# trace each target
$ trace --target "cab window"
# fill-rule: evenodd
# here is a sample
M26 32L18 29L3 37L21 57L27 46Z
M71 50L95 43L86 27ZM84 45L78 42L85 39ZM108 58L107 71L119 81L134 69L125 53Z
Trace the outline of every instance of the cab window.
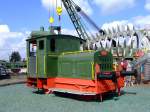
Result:
M40 40L39 43L39 50L43 50L44 48L44 40Z
M50 41L50 50L53 52L55 52L55 39L52 38Z
M32 56L36 56L36 54L37 46L36 41L33 41L29 43L29 55Z

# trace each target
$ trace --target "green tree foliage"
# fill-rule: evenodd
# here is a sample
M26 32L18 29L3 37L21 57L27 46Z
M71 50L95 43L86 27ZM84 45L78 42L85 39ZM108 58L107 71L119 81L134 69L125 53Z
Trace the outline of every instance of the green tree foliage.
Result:
M10 62L14 62L21 61L21 57L18 51L14 51L14 53L13 51L10 57Z

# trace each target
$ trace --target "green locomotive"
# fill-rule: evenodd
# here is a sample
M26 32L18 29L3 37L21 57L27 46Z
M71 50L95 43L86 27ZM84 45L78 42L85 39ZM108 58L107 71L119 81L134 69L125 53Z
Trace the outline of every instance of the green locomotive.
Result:
M85 41L84 40L74 36L67 35L57 34L52 33L54 29L51 29L51 31L44 31L44 27L43 29L42 27L40 31L34 31L31 33L31 37L27 39L27 70L28 74L27 78L27 85L31 87L32 86L36 87L36 88L45 90L54 91L62 91L74 93L89 94L96 94L94 95L100 94L111 91L115 91L120 88L124 86L124 77L119 74L120 72L117 73L113 67L113 57L111 52L105 50L91 51L93 50L85 51L87 50L81 51L80 49L83 44ZM116 76L120 76L118 77L116 79Z

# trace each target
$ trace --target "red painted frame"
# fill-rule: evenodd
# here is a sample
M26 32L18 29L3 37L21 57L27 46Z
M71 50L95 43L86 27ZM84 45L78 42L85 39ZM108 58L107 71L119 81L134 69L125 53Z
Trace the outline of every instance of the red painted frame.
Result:
M63 78L59 77L45 78L32 78L28 77L27 80L27 86L32 87L34 87L40 89L44 89L46 91L48 90L59 89L71 91L76 91L82 93L87 93L96 94L94 95L102 94L108 92L114 92L118 90L118 95L120 95L120 88L124 87L124 77L120 75L120 72L116 72L117 81L115 82L114 82L111 80L101 80L97 79L97 74L101 73L99 68L100 68L98 64L95 64L95 79L93 80L82 79L74 78ZM110 72L106 72L106 74L110 74Z
M101 94L106 92L117 91L115 90L119 89L124 86L124 78L122 77L120 77L116 80L118 80L116 85L112 80L87 80L83 79L67 78L58 78L60 77L52 78L32 78L28 77L27 80L27 86L31 87L35 87L35 88L48 90L53 88L58 89L71 90L69 91L73 90L81 92L97 94Z

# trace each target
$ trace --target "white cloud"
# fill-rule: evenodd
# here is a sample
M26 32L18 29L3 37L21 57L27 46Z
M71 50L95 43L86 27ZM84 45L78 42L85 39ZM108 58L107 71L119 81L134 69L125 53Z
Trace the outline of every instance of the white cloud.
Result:
M93 14L92 13L92 9L89 4L88 0L74 0L75 3L81 7L82 7L83 10L89 15ZM54 10L57 10L55 9L56 7L56 0L41 0L41 2L44 8L47 8L45 9L49 10L51 9L51 11L53 6ZM60 7L61 3L60 1L62 0L57 0L58 7L59 5ZM64 9L64 7L62 8ZM64 11L65 10L63 10L63 11Z
M9 32L9 29L7 25L0 25L0 33L3 32Z
M0 43L1 41L0 48L0 59L9 59L9 54L10 56L11 52L17 50L15 51L19 51L22 57L25 57L26 51L25 46L26 48L26 43L25 45L26 41L25 40L29 34L29 32L11 32L8 25L0 25Z
M41 0L41 2L45 9L46 7L47 10L51 9L49 8L53 6L54 7L53 1L54 2L53 0Z
M135 24L140 26L143 27L150 24L150 15L146 15L148 16L138 16L133 18L132 20L134 23Z
M106 14L111 13L112 13L120 11L127 8L133 7L135 5L135 1L137 0L107 0L109 1L105 0L94 0L94 3L98 5L100 8L101 6L102 13L105 13L103 14L108 13Z
M146 0L146 2L144 8L149 11L150 11L150 0Z

